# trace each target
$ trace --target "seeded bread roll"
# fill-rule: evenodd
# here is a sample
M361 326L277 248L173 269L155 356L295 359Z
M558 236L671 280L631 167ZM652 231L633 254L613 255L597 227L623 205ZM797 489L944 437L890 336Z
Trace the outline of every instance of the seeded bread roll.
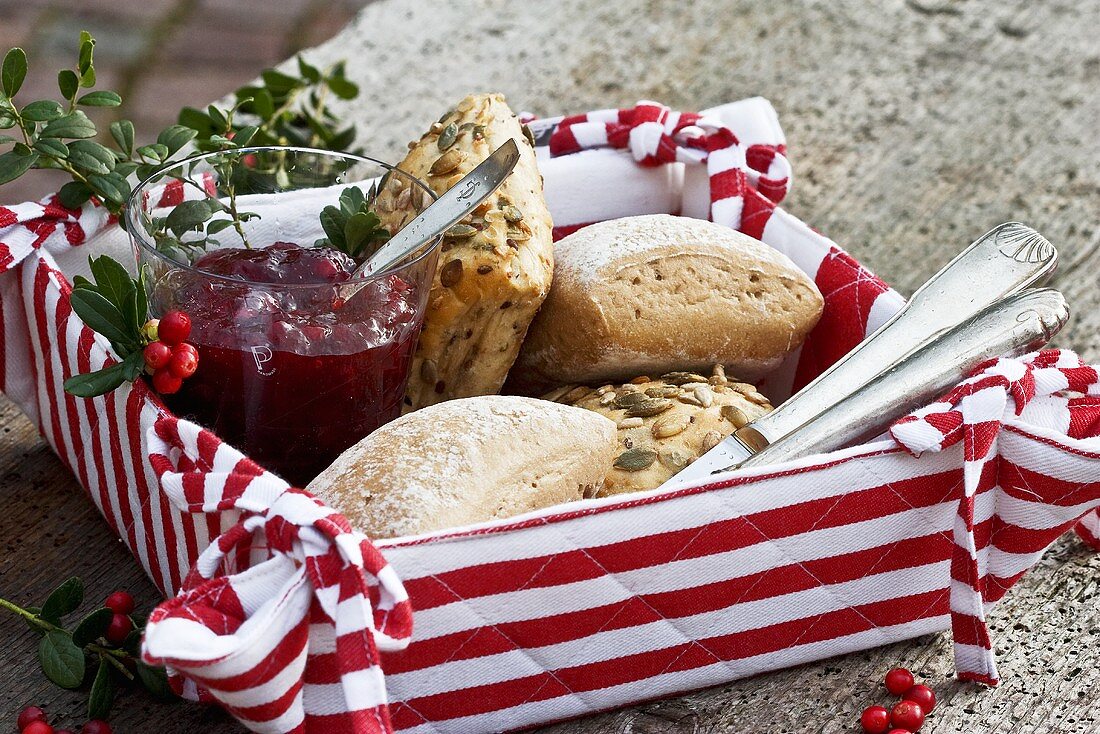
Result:
M521 159L503 185L467 219L452 228L443 242L425 320L411 368L405 403L407 411L452 398L498 393L515 359L530 323L549 290L553 269L552 225L532 145L501 94L470 95L439 120L418 142L410 144L410 151L399 167L427 183L438 195L446 191L510 137L518 141ZM377 209L383 221L393 232L415 214L407 196L393 201L379 201Z
M447 402L408 414L382 427L346 451L307 488L341 513L359 530L376 539L417 534L509 516L594 495L602 484L605 468L613 461L616 447L615 423L593 412L538 399L509 396L484 396Z
M545 398L595 411L616 421L618 429L618 446L598 497L656 488L740 427L771 411L771 405L752 385L727 379L719 364L710 378L687 372L668 373L656 381L642 376L617 388L608 384L595 390L586 387L558 388Z
M657 374L674 370L706 370L716 362L745 379L755 380L777 366L786 355L799 346L820 317L823 300L812 280L783 255L755 239L724 226L698 219L652 214L592 224L555 244L555 270L552 290L530 330L514 372L517 392L537 392L553 384L622 380L641 373Z

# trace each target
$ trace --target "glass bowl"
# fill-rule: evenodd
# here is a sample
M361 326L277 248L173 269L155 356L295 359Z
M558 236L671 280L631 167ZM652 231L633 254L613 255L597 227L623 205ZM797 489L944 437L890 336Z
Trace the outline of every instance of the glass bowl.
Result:
M343 451L400 413L410 366L435 271L439 239L425 240L408 258L387 270L350 279L355 263L348 255L328 247L326 237L344 228L322 225L341 205L340 194L356 186L367 204L377 201L386 207L385 222L394 231L435 199L430 189L417 179L382 162L362 156L300 148L244 148L195 156L161 169L134 189L124 220L146 282L150 312L155 319L176 308L190 315L193 327L188 341L199 350L198 370L175 393L162 396L172 412L205 426L296 486L304 486Z

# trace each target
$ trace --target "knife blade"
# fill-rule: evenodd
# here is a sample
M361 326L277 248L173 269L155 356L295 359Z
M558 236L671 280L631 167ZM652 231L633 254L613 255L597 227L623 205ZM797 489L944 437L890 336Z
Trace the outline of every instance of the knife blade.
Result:
M916 291L903 308L886 323L835 364L770 413L743 427L679 473L673 479L697 480L715 470L738 463L795 430L848 396L937 335L963 322L1004 297L1041 283L1053 273L1057 264L1057 250L1036 231L1018 222L1008 222L995 227L970 245Z
M961 380L983 362L998 356L1019 356L1039 348L1050 340L1068 320L1069 312L1065 300L1058 291L1051 289L1034 289L1011 295L934 338L848 396L833 404L804 425L754 452L746 448L739 454L730 451L712 459L710 452L689 467L707 461L708 472L762 466L814 453L825 452L878 435L896 419L930 401ZM684 477L682 472L667 482L665 487L698 480L699 476Z

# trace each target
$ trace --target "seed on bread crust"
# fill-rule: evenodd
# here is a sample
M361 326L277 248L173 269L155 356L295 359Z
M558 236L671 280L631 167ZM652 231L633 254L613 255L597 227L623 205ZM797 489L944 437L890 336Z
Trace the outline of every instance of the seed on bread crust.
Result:
M640 471L645 469L652 465L657 458L657 454L654 450L643 447L637 447L628 450L619 455L614 462L614 467L627 471Z

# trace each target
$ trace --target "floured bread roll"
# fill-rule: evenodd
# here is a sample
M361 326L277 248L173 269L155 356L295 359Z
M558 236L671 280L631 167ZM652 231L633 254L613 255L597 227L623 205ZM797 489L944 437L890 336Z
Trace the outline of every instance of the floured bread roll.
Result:
M743 425L771 411L771 405L752 385L728 379L719 364L710 378L688 372L673 372L653 381L643 376L618 387L607 385L594 390L590 388L559 388L545 397L591 410L615 420L618 430L618 444L613 462L608 465L601 496L656 488Z
M469 95L431 127L411 149L399 168L426 182L438 195L445 192L511 137L518 142L521 159L504 183L468 217L448 231L440 248L437 274L430 293L425 319L411 367L405 402L406 411L452 398L498 393L514 361L530 323L549 290L553 271L552 224L532 146L502 94ZM376 207L384 224L394 232L415 214L409 195L392 202L381 199Z
M613 220L585 227L555 244L555 268L552 289L530 330L513 374L513 385L525 393L568 382L591 383L627 379L640 373L657 374L677 370L706 370L718 362L744 379L756 380L801 344L820 316L824 302L813 281L782 254L755 239L724 226L697 219L664 215L648 215Z
M614 422L593 412L542 400L510 396L487 396L449 401L413 412L385 425L346 451L306 488L346 516L357 529L376 539L410 535L516 515L532 510L595 495L614 456L616 441Z

